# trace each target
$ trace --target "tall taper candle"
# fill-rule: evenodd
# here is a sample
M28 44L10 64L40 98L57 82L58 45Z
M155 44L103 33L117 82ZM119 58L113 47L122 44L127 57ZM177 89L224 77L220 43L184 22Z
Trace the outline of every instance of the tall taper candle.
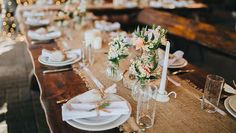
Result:
M166 93L165 86L166 88L167 73L169 58L170 44L170 43L171 42L167 41L165 52L164 60L162 73L160 85L159 91L158 89L159 94L165 94Z

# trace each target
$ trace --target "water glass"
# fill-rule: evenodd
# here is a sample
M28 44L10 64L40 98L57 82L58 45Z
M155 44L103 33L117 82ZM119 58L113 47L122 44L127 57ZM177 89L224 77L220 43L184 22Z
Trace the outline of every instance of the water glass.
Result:
M145 85L145 87L140 88L138 91L137 111L136 117L136 121L138 125L142 128L149 128L153 126L154 124L155 119L156 105L156 101L152 99L153 93L157 87L148 85Z
M83 42L84 46L83 44L82 51L82 62L86 65L93 65L94 61L94 51L91 45L92 44L86 45L85 46L85 42Z
M94 49L93 49L91 44L87 46L88 48L88 56L89 64L92 65L94 64Z
M203 99L202 98L203 106L203 110L204 108L207 112L211 113L215 113L216 111L216 107L218 107L219 102L223 86L224 82L224 78L221 77L217 75L207 75L207 77L204 90Z

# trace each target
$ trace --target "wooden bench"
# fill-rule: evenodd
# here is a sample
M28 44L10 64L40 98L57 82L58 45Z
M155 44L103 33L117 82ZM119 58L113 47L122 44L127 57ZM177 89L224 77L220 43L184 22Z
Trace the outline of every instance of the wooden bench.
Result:
M168 29L169 33L197 43L201 45L231 57L236 58L236 33L218 29L218 28L212 25L200 22L197 22L193 20L182 17L176 15L161 11L159 11L151 9L144 9L138 14L137 18L137 22L148 25L156 24Z

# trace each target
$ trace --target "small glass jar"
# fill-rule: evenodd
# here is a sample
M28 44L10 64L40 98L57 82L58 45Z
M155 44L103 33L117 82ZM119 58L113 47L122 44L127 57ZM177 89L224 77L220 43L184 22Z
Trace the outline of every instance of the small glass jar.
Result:
M117 82L121 80L122 80L123 76L123 74L122 69L121 71L118 65L111 65L110 62L106 70L106 74L109 79L115 82Z

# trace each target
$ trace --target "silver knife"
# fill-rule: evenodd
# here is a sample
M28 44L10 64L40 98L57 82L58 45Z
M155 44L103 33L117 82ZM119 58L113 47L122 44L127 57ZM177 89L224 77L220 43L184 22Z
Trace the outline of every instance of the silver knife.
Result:
M63 68L61 69L48 70L44 70L43 73L44 74L53 73L67 71L72 70L72 68Z

